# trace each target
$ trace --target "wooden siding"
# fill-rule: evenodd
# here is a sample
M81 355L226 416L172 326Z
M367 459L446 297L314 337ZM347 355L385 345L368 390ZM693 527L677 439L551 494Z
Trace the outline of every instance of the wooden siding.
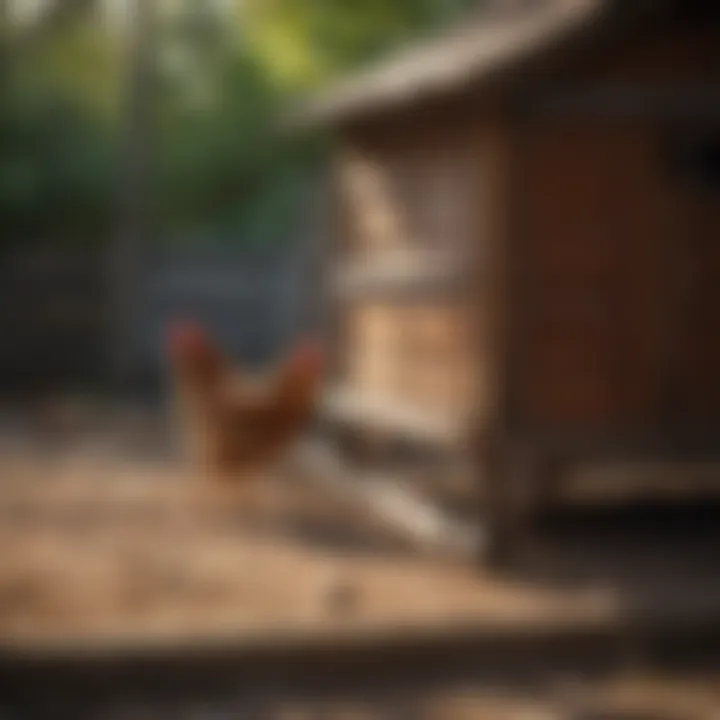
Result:
M488 359L487 317L478 320L478 306L490 300L484 292L477 293L480 264L486 261L491 228L486 181L492 182L488 131L484 125L461 124L461 128L446 125L459 117L453 113L429 114L352 135L340 160L340 205L342 216L338 225L346 234L336 252L338 279L354 275L389 276L382 282L364 282L362 292L346 292L335 299L343 307L336 337L341 346L341 381L352 390L424 412L466 416L477 407ZM422 272L410 272L418 262Z
M368 395L418 409L449 414L465 414L472 397L471 391L477 370L470 361L472 356L468 332L468 313L457 303L374 304L370 302L352 306L348 313L348 341L345 347L348 385Z
M340 178L343 210L346 216L343 225L346 235L344 246L348 259L360 257L381 259L394 252L425 251L458 252L472 235L474 216L470 211L476 198L478 163L474 152L474 135L468 128L447 136L441 123L421 123L427 134L418 133L419 127L412 127L403 133L402 129L394 128L386 133L365 133L354 136L341 156Z
M665 325L672 282L667 272L667 209L654 182L648 137L642 128L556 123L549 127L532 131L526 141L526 183L523 201L522 283L524 300L520 347L524 348L520 397L524 399L526 416L533 423L602 425L647 423L655 417L665 376L662 365L667 353Z
M452 108L408 112L347 129L340 159L337 262L356 269L359 261L389 268L406 252L432 250L460 259L468 274L457 299L465 340L457 345L466 356L474 418L485 428L494 421L551 432L612 433L669 430L680 425L706 428L720 419L720 341L711 329L720 307L720 233L717 196L692 190L671 165L672 138L695 132L695 123L718 123L702 102L677 115L686 89L710 100L720 71L716 29L648 27L635 38L590 54L521 98L518 116L468 97L454 99ZM380 297L372 290L344 298L337 335L344 365L341 375L359 388L392 396L450 405L449 395L431 402L414 377L420 356L396 350L411 324L407 297ZM412 306L427 308L453 302L452 296L421 303L416 295ZM585 106L573 102L578 93L600 100ZM635 90L641 102L628 109L622 105ZM457 372L458 360L444 366L439 375ZM601 107L608 99L618 107Z
M514 260L521 301L513 332L516 360L516 420L533 426L616 430L690 425L705 426L720 419L720 344L711 328L720 310L720 215L717 196L691 189L670 162L672 139L695 133L703 118L676 117L650 112L639 114L605 113L594 107L580 113L556 107L555 112L527 116L520 140L523 156L516 183L518 196L513 199L519 213ZM652 87L707 87L707 78L718 77L718 55L704 30L691 35L683 27L675 33L664 31L623 48L579 74L585 91L607 88L635 88L638 94Z

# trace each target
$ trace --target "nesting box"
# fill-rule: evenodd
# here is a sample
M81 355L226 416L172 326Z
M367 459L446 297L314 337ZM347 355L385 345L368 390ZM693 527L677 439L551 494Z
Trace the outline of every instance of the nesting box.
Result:
M713 3L549 0L514 13L485 18L332 89L300 113L303 122L332 126L338 137L332 184L334 212L326 260L335 381L326 401L327 415L338 425L463 452L487 483L483 508L499 547L507 545L565 464L575 459L720 455L720 24Z

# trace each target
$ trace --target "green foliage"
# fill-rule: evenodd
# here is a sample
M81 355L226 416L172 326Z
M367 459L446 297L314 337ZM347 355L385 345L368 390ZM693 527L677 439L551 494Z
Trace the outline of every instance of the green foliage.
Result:
M150 165L153 169L155 225L164 237L225 237L234 242L276 242L292 236L327 141L323 138L290 139L277 130L278 112L290 99L400 44L454 20L472 0L236 0L235 14L223 15L212 3L184 0L184 11L160 23L157 48L158 72L151 99L154 121ZM115 198L125 70L118 36L85 13L46 34L41 44L24 48L22 57L12 57L14 28L5 21L0 28L0 51L9 62L0 63L0 214L4 243L48 236L64 242L102 242L111 237L117 219Z
M115 126L119 115L123 69L119 43L101 30L91 17L82 18L62 29L61 33L50 36L27 57L22 59L27 81L32 82L34 77L42 79L49 92L62 94L88 115L95 115L98 123L108 123Z
M100 228L107 224L111 197L110 170L112 166L109 130L80 94L71 93L59 79L59 67L39 62L33 55L22 65L6 66L0 78L0 219L3 231L3 246L28 239L51 238L71 242L83 242L94 238Z
M230 56L215 78L217 83L215 96L208 84L202 85L206 95L199 101L195 96L166 98L169 107L163 112L162 130L158 135L162 224L170 231L202 223L221 230L233 230L236 237L253 238L264 237L270 242L288 235L293 223L293 211L301 201L302 193L296 191L311 174L314 160L319 157L320 144L306 138L300 141L283 136L278 130L276 121L281 97L271 89L261 66L248 54L237 54Z
M358 65L371 60L393 48L456 20L464 10L478 0L244 0L247 40L276 83L283 87L302 91L322 83Z

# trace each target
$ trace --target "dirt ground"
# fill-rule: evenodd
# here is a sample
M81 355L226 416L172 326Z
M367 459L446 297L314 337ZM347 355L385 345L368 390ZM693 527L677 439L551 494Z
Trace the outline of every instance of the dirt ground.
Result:
M273 704L267 707L241 711L227 707L186 707L149 710L141 706L103 710L93 717L129 720L139 717L161 720L179 717L195 720L210 717L260 717L272 720L715 720L720 697L710 684L688 681L680 683L638 678L609 684L594 692L578 687L558 689L541 697L511 695L488 691L456 690L452 692L420 694L383 701L355 702Z
M489 581L473 569L415 557L363 519L288 479L266 478L253 497L213 493L174 458L157 426L138 416L128 416L111 431L101 423L84 424L81 431L57 413L32 426L14 418L0 434L0 641L74 637L198 635L255 632L272 629L457 621L480 616L512 623L540 621L549 614L571 618L582 612L611 614L618 603L611 590L601 587L557 591L534 584Z
M86 423L81 431L56 416L34 425L15 419L0 425L0 644L72 639L102 640L254 635L269 631L392 627L469 621L541 626L549 622L610 620L627 612L627 588L613 573L593 573L590 580L567 585L540 579L501 579L471 568L419 557L377 531L373 524L285 477L266 477L262 493L213 493L176 458L158 424L130 414L121 424ZM418 698L382 711L370 706L335 707L327 717L560 718L585 716L564 712L573 698L563 691L560 699L497 697L469 690L466 694ZM720 704L716 683L688 681L679 684L650 677L599 689L603 706L656 708L652 717L709 719ZM278 709L277 717L320 717L300 708ZM717 582L710 593L704 584L700 593L708 603L720 599ZM102 717L138 717L117 708ZM659 582L670 589L674 586L663 569ZM669 553L658 552L656 565L667 562ZM588 691L583 691L583 706L588 706ZM636 717L608 714L596 717Z
M177 458L162 418L129 412L82 415L77 408L0 420L0 640L76 637L220 634L304 628L364 626L479 621L512 625L607 620L627 611L628 585L624 580L638 578L637 568L598 572L574 583L549 582L546 577L499 579L474 568L419 557L360 516L288 477L266 477L248 490L212 491ZM672 590L667 567L675 541L649 555L659 586ZM708 583L706 576L698 586L704 603L720 602L720 582ZM613 563L632 554L608 540L603 542ZM687 571L682 583L683 597L696 573L684 557L678 564ZM587 555L578 563L587 570Z

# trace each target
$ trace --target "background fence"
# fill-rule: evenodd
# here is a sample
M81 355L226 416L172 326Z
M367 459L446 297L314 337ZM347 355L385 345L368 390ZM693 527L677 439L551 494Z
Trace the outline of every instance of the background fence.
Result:
M127 340L138 386L149 390L159 387L164 363L162 343L165 324L173 318L192 318L203 322L236 357L254 365L272 360L307 323L308 298L307 253L295 248L264 250L189 246L154 252L144 263L136 285L139 295ZM108 285L103 260L99 253L49 249L25 248L0 262L0 391L4 394L46 393L101 383L107 378L109 362L107 351L111 323Z

